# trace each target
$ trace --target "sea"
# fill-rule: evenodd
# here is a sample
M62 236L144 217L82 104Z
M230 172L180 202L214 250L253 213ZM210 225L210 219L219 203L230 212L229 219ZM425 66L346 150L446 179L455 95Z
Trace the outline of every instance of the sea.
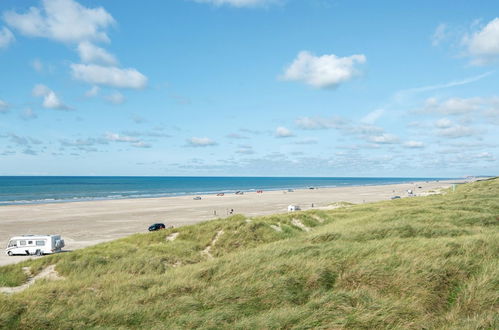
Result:
M141 198L150 198L189 195L214 194L221 193L249 192L259 190L283 190L292 189L336 187L397 184L418 181L429 181L446 180L450 178L390 178L360 177L186 177L176 176L154 177L145 177L89 176L0 176L0 205L59 203L65 202Z

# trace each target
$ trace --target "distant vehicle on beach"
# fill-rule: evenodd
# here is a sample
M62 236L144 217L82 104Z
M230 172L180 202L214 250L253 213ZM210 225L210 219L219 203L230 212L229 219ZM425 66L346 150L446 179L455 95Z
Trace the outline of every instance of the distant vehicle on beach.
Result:
M301 210L300 206L296 205L289 205L288 208L288 212L292 212L299 211Z
M238 191L234 193L237 195L242 195L245 193L241 191Z
M60 235L24 235L20 236L17 236L10 238L8 245L6 249L6 254L10 256L17 255L38 255L38 256L60 252L65 245L64 241Z
M192 199L194 200L199 200L203 199L199 196L197 196Z
M224 193L218 193L217 196L224 196Z
M400 199L402 197L398 196L392 196L391 198L392 200L396 199Z
M149 225L148 231L155 231L163 229L167 228L166 227L163 223L156 223L154 224L150 226Z

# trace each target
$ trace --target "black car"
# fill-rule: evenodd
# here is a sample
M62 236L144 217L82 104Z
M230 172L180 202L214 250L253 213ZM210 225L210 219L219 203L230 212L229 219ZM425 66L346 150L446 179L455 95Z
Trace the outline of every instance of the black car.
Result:
M164 229L166 228L164 224L162 223L156 223L154 224L150 226L149 226L148 230L151 231L155 231L159 230Z

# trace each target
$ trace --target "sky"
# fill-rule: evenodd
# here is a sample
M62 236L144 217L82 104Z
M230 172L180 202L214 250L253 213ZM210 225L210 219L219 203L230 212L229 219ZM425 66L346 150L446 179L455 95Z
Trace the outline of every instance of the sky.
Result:
M0 0L0 175L280 176L456 177L499 174L499 1L463 1L257 0L150 0L146 2L125 0Z

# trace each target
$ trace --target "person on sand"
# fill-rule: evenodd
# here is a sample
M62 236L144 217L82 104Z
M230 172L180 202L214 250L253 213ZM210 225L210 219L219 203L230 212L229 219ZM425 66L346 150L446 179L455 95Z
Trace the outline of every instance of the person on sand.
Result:
M234 210L235 209L231 209L230 212L231 216L233 214Z

